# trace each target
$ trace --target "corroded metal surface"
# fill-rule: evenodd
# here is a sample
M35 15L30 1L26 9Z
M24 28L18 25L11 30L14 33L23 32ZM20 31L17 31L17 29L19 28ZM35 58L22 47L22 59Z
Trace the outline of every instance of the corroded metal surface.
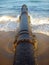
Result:
M29 17L28 13L28 9L26 5L23 5L21 9L20 23L20 27L19 31L17 35L17 39L16 42L17 44L15 52L14 63L13 65L35 65L35 61L34 50L34 46L33 46L35 42L34 38L32 34L32 32L30 28L28 17Z

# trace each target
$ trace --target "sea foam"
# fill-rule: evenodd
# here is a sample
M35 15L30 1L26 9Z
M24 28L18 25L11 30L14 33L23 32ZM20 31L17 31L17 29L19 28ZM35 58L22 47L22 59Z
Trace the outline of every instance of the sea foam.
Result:
M35 18L29 14L30 16L30 25L33 32L39 33L43 33L49 35L49 18L43 18L45 17L39 18L35 17L37 18ZM17 17L7 16L1 16L0 19L0 31L7 31L5 32L10 31L16 31L19 26L19 22L20 24L19 19L19 14Z

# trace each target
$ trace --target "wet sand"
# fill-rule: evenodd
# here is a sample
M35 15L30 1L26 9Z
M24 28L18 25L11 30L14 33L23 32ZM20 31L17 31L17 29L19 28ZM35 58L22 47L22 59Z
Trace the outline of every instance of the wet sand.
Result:
M38 42L38 58L37 56L38 61L38 65L49 65L49 36L48 36L44 34L36 33L36 35Z
M13 65L14 54L13 51L13 43L15 38L16 32L6 32L2 31L4 32L0 32L0 65ZM36 36L38 41L38 59L37 57L38 61L38 64L41 65L49 65L49 36L39 33L35 33Z
M15 37L15 32L0 32L0 65L12 65L13 63L13 59L14 55L13 50L13 44Z

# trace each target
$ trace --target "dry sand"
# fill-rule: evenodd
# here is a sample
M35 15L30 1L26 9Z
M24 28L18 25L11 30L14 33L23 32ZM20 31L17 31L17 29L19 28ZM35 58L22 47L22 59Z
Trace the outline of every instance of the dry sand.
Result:
M13 43L15 38L16 32L6 32L2 31L1 33L0 31L0 65L13 65L14 54L13 51ZM41 65L49 65L49 36L43 34L37 33L34 34L36 35L38 42L38 55L39 53L37 60L38 58L38 64Z

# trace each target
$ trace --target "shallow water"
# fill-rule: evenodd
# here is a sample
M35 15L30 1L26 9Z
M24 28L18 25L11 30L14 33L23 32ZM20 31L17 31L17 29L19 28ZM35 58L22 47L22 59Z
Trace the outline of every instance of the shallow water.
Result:
M0 31L12 31L16 30L19 25L18 19L19 21L18 14L19 16L21 11L21 7L24 3L25 4L28 6L29 14L31 18L30 21L31 19L31 25L32 29L34 32L43 33L49 35L49 0L26 0L28 1L22 0L0 0Z
M20 10L22 5L25 4L28 6L29 12L30 13L35 16L39 17L40 16L45 16L49 17L49 0L25 0L27 1L23 0L0 0L0 15L7 15L18 16L16 15L20 14Z

